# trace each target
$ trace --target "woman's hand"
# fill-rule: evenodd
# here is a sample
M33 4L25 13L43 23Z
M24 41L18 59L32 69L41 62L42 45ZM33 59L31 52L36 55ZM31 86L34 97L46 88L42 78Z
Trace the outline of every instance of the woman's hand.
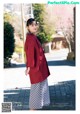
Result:
M25 74L26 75L28 75L30 70L30 67L28 67L27 69L26 67Z

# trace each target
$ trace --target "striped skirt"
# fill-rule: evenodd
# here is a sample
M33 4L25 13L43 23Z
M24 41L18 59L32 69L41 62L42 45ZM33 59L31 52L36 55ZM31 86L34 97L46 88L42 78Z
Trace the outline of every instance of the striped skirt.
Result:
M30 96L29 103L29 108L32 109L40 109L44 106L46 106L50 104L50 102L49 89L47 79L39 83L35 84L31 84Z

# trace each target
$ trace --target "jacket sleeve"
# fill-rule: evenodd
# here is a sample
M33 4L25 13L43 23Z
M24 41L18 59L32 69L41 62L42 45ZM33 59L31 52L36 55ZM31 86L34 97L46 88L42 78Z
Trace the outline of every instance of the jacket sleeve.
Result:
M26 52L26 56L28 57L26 57L27 61L26 66L29 67L35 67L35 56L34 58L35 54L35 49L34 42L31 38L31 40L28 40L27 43L27 48L25 52Z

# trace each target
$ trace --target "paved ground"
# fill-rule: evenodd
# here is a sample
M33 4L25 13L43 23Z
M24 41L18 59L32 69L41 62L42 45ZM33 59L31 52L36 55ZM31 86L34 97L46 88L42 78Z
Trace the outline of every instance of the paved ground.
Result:
M48 79L49 83L49 85L53 85L51 84L62 81L70 80L74 80L76 79L75 68L75 61L70 61L63 59L65 60L59 60L61 59L65 56L63 54L62 56L59 52L56 56L56 54L46 54L46 56L50 72L51 75L50 76ZM14 63L12 67L14 68L10 68L4 69L4 89L9 89L17 87L30 87L30 83L29 76L26 76L25 73L25 68L26 70L25 64L18 64L14 65ZM58 58L58 60L54 60L57 58Z
M29 76L26 76L25 73L25 69L27 68L24 67L22 68L17 68L5 69L4 72L4 90L9 89L13 89L17 87L20 88L26 87L30 87L31 86ZM64 66L49 66L50 74L52 74L48 77L48 81L49 85L50 86L54 84L59 82L72 80L76 80L76 72L75 74L76 68L72 66L66 66L62 65Z
M75 110L75 80L72 80L68 81L60 82L54 85L50 86L49 85L50 97L51 102L50 106L44 107L40 110ZM29 109L28 104L29 106L29 100L30 88L15 88L17 89L9 90L4 90L4 102L12 102L12 110L27 110Z
M52 51L52 53L45 53L45 56L48 62L48 65L51 66L62 66L64 65L67 66L65 65L70 66L75 66L75 61L71 61L67 60L68 53L68 49L61 49L63 50ZM23 64L15 63L16 62L12 63L12 68L17 67L15 68L21 67L25 67L25 66L24 62Z
M50 92L50 96L51 102L50 106L46 107L42 107L44 108L40 110L75 110L75 82L76 78L75 69L75 62L73 61L67 61L66 58L66 52L65 54L63 49L62 51L56 53L55 51L53 54L46 54L46 56L51 75L50 76L48 79L49 88ZM16 68L5 69L4 72L4 102L12 102L12 109L15 110L28 110L29 101L30 87L30 83L29 76L25 76L25 64L18 65L17 63ZM14 65L14 63L12 67L16 66Z

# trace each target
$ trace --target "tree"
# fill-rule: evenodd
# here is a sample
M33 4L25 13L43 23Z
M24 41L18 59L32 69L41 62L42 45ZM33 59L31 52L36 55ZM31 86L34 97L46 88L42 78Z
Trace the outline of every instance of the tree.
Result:
M50 30L49 29L49 28L45 22L45 19L44 18L46 13L45 10L45 4L33 4L33 6L34 18L35 18L38 23L39 21L39 29L38 34L37 34L39 39L41 42L42 43L51 41L51 34L49 34L49 32L48 33L46 32ZM47 26L47 29L45 29L45 26ZM47 30L47 31L46 31L46 30Z
M17 14L10 13L6 13L5 11L4 16L4 20L5 22L9 22L14 28L15 33L21 34L22 33L21 24L22 24L21 21L21 17L16 15Z
M48 37L53 35L55 32L55 21L56 21L53 14L51 12L55 11L51 9L53 8L47 5L45 5L45 9L44 20L44 29ZM50 38L50 40L51 40L51 39Z
M11 22L12 21L12 17L11 13L6 13L5 11L4 16L4 21L7 22Z
M74 47L73 48L74 44L74 31L75 33L74 28L74 24L69 18L69 23L70 23L68 27L64 28L66 27L62 27L61 29L64 34L65 37L68 43L69 48L69 52L72 52Z
M74 33L75 35L74 27L75 27L73 22L69 19L70 24L69 25L67 28L63 27L61 29L65 37L68 44L69 52L67 58L69 60L75 60L75 38Z
M14 29L10 23L8 22L4 22L4 67L6 65L6 61L10 62L9 61L9 57L10 59L12 54L13 54L14 50L14 41L15 43L14 36Z

